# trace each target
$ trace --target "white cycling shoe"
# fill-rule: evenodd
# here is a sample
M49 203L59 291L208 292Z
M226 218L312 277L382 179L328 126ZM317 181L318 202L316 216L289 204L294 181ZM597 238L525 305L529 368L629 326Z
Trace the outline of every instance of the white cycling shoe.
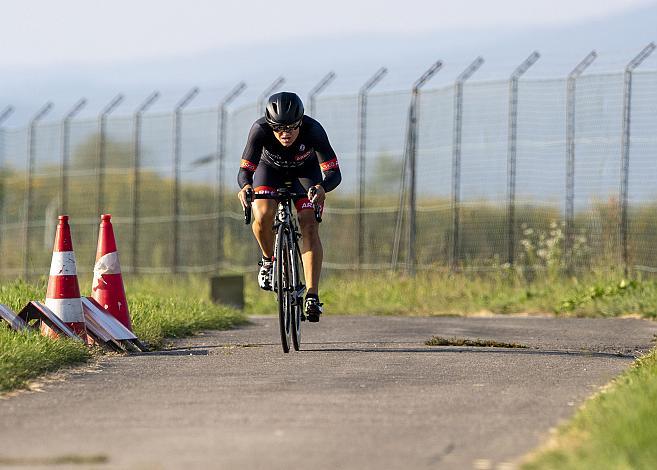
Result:
M264 258L258 263L260 267L258 275L258 283L260 288L268 291L272 290L272 282L273 260L265 260Z
M310 322L319 322L320 316L323 312L322 305L317 298L311 297L307 297L305 301L305 305L304 312L305 310L306 319Z

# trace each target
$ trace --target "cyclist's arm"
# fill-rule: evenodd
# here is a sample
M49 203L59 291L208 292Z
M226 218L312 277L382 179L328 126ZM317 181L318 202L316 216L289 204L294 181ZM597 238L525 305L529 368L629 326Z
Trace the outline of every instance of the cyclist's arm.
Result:
M341 174L336 154L335 153L330 144L327 134L321 126L318 126L315 147L315 151L322 171L324 175L324 179L320 184L326 192L329 192L336 188L341 182Z
M263 147L263 132L260 126L255 122L250 131L245 148L243 152L237 179L239 187L243 188L247 185L253 185L253 175L259 163Z

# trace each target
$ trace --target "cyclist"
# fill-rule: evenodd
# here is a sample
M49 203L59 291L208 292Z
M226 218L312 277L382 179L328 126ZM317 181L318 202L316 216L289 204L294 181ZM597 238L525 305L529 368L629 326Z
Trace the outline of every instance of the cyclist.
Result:
M287 181L293 181L292 192L307 193L307 197L298 198L295 203L302 239L301 248L307 291L304 307L306 318L312 322L317 322L322 311L322 304L319 300L318 287L323 257L323 250L313 209L313 203L319 205L322 210L325 200L325 193L335 189L341 181L341 175L336 155L321 124L313 118L305 115L302 100L291 91L273 94L268 100L264 116L252 125L242 157L238 177L239 191L238 196L243 206L246 207L246 192L252 189L257 193L274 192ZM269 199L258 199L252 203L254 220L252 229L262 251L258 280L261 289L270 290L272 285L274 234L272 229L278 203Z

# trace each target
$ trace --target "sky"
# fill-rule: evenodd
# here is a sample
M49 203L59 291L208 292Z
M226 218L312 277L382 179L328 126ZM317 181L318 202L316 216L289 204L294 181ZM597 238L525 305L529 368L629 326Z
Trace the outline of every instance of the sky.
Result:
M146 58L165 58L232 46L259 45L289 40L292 48L295 41L313 40L311 38L376 33L419 34L438 30L497 29L503 32L535 26L552 26L605 17L647 4L655 4L654 0L490 0L439 1L433 0L335 0L324 2L293 0L274 2L270 0L228 1L206 0L22 0L3 2L0 20L1 66L6 67L38 67L69 63L102 64ZM286 55L286 49L280 46L273 54Z
M438 58L445 64L427 86L434 87L448 86L477 55L486 59L472 80L504 80L534 50L540 50L541 58L525 76L529 78L563 77L593 48L600 54L589 73L621 72L629 59L656 37L657 0L464 0L447 2L436 0L336 0L320 2L293 0L282 2L263 1L171 0L25 0L3 2L0 16L0 112L9 104L15 109L3 126L21 126L47 102L54 103L49 120L60 120L82 96L88 101L78 116L82 119L96 116L119 92L126 96L114 115L129 115L156 89L161 95L150 111L170 111L193 86L201 88L191 107L214 107L240 81L246 82L247 88L231 106L236 107L253 105L278 76L287 78L283 88L306 96L325 74L331 70L338 76L322 94L326 95L352 95L383 65L389 70L375 91L383 93L405 90ZM657 52L642 67L657 69Z

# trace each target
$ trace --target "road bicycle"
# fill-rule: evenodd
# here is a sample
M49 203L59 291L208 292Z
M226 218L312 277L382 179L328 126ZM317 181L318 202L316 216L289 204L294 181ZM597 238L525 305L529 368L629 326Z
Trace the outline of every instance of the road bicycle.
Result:
M244 210L245 224L251 224L251 203L256 199L269 199L276 200L278 205L273 227L275 234L272 289L276 294L278 303L279 323L282 348L285 353L289 353L291 343L296 351L300 350L301 338L301 322L306 320L303 311L303 303L306 286L303 282L303 267L298 241L301 237L296 220L292 215L292 206L294 198L309 196L305 193L291 193L292 182L286 182L284 187L280 188L273 192L263 193L255 193L249 190L246 195L246 206ZM321 222L321 211L319 205L312 204L317 222Z

